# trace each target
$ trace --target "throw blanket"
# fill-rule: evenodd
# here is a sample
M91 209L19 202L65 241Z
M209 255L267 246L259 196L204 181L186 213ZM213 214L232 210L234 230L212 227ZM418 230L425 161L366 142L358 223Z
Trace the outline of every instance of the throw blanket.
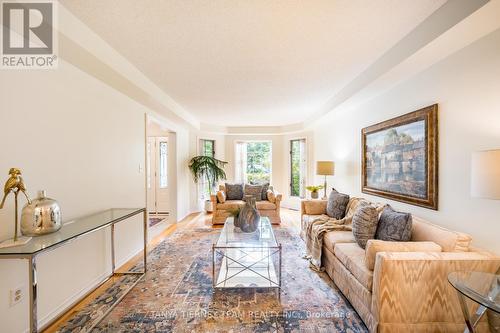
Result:
M332 231L352 231L352 218L358 206L363 202L367 203L367 201L361 198L351 198L346 209L346 216L339 220L334 219L326 215L321 215L306 226L305 235L307 254L305 258L309 260L311 269L318 271L323 271L324 269L321 264L321 260L323 243L323 238L326 233Z

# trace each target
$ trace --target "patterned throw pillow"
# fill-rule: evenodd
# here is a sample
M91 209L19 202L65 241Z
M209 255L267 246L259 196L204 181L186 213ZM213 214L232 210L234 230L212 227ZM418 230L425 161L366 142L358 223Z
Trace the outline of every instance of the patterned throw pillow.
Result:
M266 198L267 200L272 203L276 203L276 196L274 192L273 191L269 189L268 191L267 189Z
M226 196L226 200L242 200L243 198L243 184L233 184L225 183Z
M352 221L352 229L354 237L359 246L365 249L367 241L370 239L374 239L377 228L378 220L378 214L376 208L371 205L367 204L360 204L353 216Z
M263 186L261 185L253 185L245 184L244 191L244 196L250 195L254 197L255 199L255 201L261 201L262 199L262 190Z
M412 223L412 217L410 213L397 212L390 206L386 206L381 215L380 218L375 237L377 239L388 241L411 241Z
M226 199L226 196L224 192L222 191L218 191L216 195L218 203L225 203Z
M343 218L346 213L346 209L350 199L349 195L340 193L333 189L329 196L327 204L327 208L326 212L329 217L339 220Z

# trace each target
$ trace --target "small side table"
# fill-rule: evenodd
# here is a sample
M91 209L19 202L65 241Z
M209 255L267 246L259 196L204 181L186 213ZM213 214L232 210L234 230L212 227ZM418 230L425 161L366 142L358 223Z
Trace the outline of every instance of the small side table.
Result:
M486 311L488 309L500 314L500 275L480 272L453 272L448 275L448 282L456 289L467 328L466 326L465 332L475 333L475 328ZM466 297L479 304L479 308L477 309L476 313L471 316L466 304Z

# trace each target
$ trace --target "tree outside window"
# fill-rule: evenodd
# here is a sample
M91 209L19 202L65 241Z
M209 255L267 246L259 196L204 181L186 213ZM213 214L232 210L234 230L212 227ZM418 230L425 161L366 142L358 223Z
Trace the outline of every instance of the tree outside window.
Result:
M290 172L291 170L290 179L290 195L293 197L298 197L305 198L305 189L306 167L306 150L305 139L290 140Z
M250 141L246 142L238 142L236 146L236 181L241 182L256 184L270 183L271 179L272 165L272 142L268 141Z

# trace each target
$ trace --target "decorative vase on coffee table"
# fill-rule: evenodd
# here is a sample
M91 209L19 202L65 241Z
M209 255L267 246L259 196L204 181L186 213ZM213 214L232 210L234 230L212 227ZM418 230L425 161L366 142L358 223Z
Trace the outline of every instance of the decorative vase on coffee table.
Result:
M251 195L246 195L245 200L246 202L244 206L241 210L238 217L238 225L243 232L251 233L257 230L260 220L260 215L256 207L256 202L255 197Z

